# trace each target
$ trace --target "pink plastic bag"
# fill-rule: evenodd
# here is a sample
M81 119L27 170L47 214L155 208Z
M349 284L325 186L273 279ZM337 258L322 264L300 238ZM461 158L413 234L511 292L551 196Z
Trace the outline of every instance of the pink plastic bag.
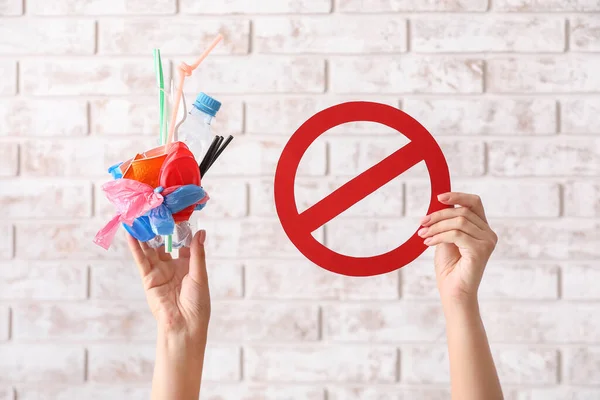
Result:
M106 249L110 247L120 223L131 225L135 219L145 214L150 210L161 205L164 199L162 195L154 190L151 186L137 181L123 178L106 183L102 187L109 201L115 205L117 212L116 216L107 223L97 234L93 242Z

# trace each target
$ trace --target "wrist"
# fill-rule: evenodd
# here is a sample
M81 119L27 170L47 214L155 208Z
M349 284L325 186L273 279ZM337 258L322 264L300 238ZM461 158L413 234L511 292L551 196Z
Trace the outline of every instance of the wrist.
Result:
M456 315L465 316L476 317L480 315L479 304L477 296L451 297L442 298L442 304L444 312L446 318L450 318Z

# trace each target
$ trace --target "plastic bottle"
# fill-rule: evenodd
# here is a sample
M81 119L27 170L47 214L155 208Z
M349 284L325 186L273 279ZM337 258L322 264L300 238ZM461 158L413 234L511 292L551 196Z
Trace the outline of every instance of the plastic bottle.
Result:
M178 140L184 142L193 154L199 165L202 160L214 136L212 132L211 125L212 119L215 117L221 106L220 102L204 93L200 93L197 97L191 108L185 121L178 130Z

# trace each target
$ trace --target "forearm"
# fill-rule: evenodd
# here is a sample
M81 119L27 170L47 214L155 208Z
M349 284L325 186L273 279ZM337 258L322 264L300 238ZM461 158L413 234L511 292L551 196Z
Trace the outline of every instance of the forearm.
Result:
M189 338L183 335L171 334L163 332L159 332L157 341L155 366L152 387L152 400L169 400L173 399L184 400L197 400L199 395L204 359L206 340Z
M461 400L503 400L503 395L482 320L480 315L478 302L475 300L467 302L461 302L449 301L444 303L450 363L452 399Z

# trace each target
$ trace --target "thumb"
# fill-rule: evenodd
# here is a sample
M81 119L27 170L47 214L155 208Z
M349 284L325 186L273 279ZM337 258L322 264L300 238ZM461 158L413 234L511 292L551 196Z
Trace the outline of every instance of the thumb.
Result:
M206 237L206 230L199 230L194 236L192 240L190 258L189 275L192 280L203 286L208 286L208 281L205 257L205 249L204 244Z

